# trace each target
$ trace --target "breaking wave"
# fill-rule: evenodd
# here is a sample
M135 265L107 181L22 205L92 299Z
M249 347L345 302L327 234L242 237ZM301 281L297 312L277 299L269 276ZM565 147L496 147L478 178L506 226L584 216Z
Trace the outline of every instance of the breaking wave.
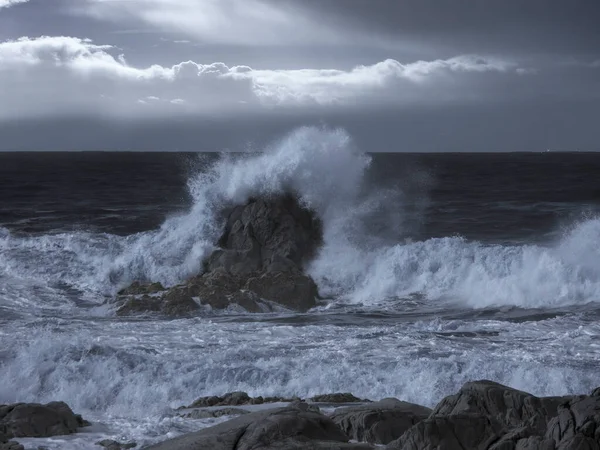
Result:
M20 284L34 285L50 299L56 289L75 289L79 297L100 304L105 296L136 279L152 280L171 285L201 271L201 260L211 251L221 229L219 212L225 205L242 202L253 196L293 191L297 193L303 203L316 211L324 222L324 247L308 269L319 285L322 294L336 302L375 306L416 294L431 303L452 302L475 308L494 306L547 307L589 303L600 300L600 220L593 218L574 225L559 241L549 245L488 245L453 236L412 242L403 207L407 199L400 189L373 188L365 181L372 159L356 147L344 130L307 127L296 130L259 153L237 156L225 155L189 179L188 186L193 202L188 212L168 218L159 229L124 237L105 234L78 232L22 237L0 229L0 269L11 281L6 288L15 290L10 297L20 302L34 302L18 294Z

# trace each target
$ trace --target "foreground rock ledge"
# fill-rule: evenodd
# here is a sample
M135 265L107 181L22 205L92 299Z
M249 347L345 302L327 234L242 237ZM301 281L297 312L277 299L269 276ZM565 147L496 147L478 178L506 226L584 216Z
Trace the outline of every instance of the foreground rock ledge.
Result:
M226 212L225 229L217 244L218 248L204 262L205 272L181 285L166 289L158 283L148 284L137 282L119 293L120 307L116 313L123 315L147 312L155 312L170 316L182 316L195 313L203 304L219 310L236 305L250 312L270 312L280 306L297 311L306 311L315 306L318 295L317 287L313 280L303 272L303 267L316 253L322 242L322 224L312 211L302 207L294 196L286 195L273 198L253 199Z
M484 380L465 384L457 394L444 398L433 410L394 399L337 408L329 415L324 414L315 406L297 400L287 407L257 412L244 411L241 416L221 424L149 447L155 450L252 450L333 449L444 450L600 450L600 389L595 389L591 395L541 398L494 382ZM209 409L218 405L248 405L260 403L243 393L233 393L220 397L204 397L193 404ZM345 394L334 394L338 398L357 399ZM212 417L208 414L198 417Z

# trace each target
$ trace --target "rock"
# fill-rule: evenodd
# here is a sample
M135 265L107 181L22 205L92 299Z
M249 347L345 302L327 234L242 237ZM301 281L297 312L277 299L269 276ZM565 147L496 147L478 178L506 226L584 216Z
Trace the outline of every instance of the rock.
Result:
M329 403L359 403L370 402L370 400L356 398L353 394L349 393L333 393L331 394L324 394L315 396L310 399L312 402Z
M596 450L600 449L600 396L581 396L572 398L571 400L562 404L558 409L558 414L549 424L545 437L548 439L553 439L556 443L557 450L581 450L592 449Z
M600 387L599 387L592 391L591 396L600 396Z
M466 383L457 394L446 397L434 408L432 415L450 416L456 414L475 414L487 416L494 418L509 429L525 427L531 427L542 436L549 421L558 414L557 409L559 405L569 400L572 397L558 397L538 398L528 393L516 390L491 381L484 380Z
M282 449L363 449L372 447L359 446L348 444L348 438L335 424L332 420L321 414L290 407L252 413L241 416L227 422L193 433L188 434L150 447L147 450L182 450L186 449L203 450L235 450Z
M213 252L204 263L204 273L194 277L181 285L166 289L158 283L148 284L137 282L119 292L117 300L120 304L117 315L126 315L149 312L177 317L196 313L202 304L217 309L225 309L235 304L250 312L270 312L274 310L273 303L298 311L305 311L316 306L318 291L315 282L302 271L303 267L316 253L322 242L322 224L312 212L300 206L297 199L290 195L250 200L247 204L235 207L226 213L225 230L218 243L220 248Z
M244 392L231 392L221 396L211 396L198 398L191 405L180 408L180 409L193 408L201 408L221 406L259 405L258 404L284 402L290 403L300 399L295 398L271 397L266 397L264 398L261 396L253 398Z
M126 288L119 291L118 295L147 295L156 294L162 292L166 290L161 283L156 283L144 284L137 281Z
M24 446L15 441L8 441L0 443L0 450L24 450Z
M418 423L405 432L400 438L390 443L386 448L390 449L415 450L487 450L506 433L502 425L489 417L470 414L455 414L451 416L432 416Z
M137 443L133 442L129 443L120 443L116 441L107 439L95 443L98 445L107 449L108 450L125 450L137 447Z
M331 415L332 420L352 439L375 444L387 444L401 437L403 433L420 421L426 419L432 411L425 407L400 401L396 399L385 399L381 401L359 406L339 408Z
M247 411L242 409L234 408L219 408L217 409L195 409L190 412L186 414L182 415L182 417L199 420L200 419L217 418L227 416L237 416L250 413Z
M303 274L297 270L292 271L280 272L268 272L256 277L249 278L245 286L247 290L254 293L260 298L274 302L296 311L304 312L316 306L316 299L318 295L318 290L316 285L311 278Z
M227 215L225 231L219 241L220 251L215 252L208 260L207 267L209 272L222 267L229 273L236 275L250 274L259 271L281 272L291 268L300 268L314 256L322 242L322 224L311 211L300 206L297 199L292 194L273 198L251 199L246 205L234 207Z
M67 404L60 402L53 402L45 405L20 403L11 405L0 405L0 432L9 438L16 437L46 437L71 434L77 432L78 428L88 426L89 422L83 420L81 416L74 414Z

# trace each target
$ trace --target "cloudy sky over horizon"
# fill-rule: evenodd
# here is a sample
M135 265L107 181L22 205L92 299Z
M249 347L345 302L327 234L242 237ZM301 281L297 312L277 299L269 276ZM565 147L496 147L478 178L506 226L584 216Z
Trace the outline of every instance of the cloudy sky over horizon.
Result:
M537 151L547 148L566 150L599 150L597 130L600 105L600 3L596 0L493 0L485 1L463 0L0 0L0 150L124 149L149 150L206 150L237 149L249 140L280 132L298 125L317 123L347 128L368 151Z

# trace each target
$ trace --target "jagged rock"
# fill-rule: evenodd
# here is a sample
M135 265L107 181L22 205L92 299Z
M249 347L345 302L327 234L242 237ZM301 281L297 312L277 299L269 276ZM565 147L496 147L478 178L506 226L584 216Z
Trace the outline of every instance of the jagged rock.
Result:
M85 421L80 415L74 414L67 404L60 402L53 402L45 405L20 403L9 405L0 405L0 432L9 438L18 437L46 437L71 434L77 432L78 428L88 426L89 422Z
M192 433L149 447L148 450L182 450L186 449L203 450L228 450L289 449L368 449L370 446L348 444L348 438L335 424L332 420L321 414L292 407L287 407L247 414L216 426Z
M360 399L356 397L350 393L333 393L331 394L324 394L315 396L310 399L312 402L329 403L359 403L370 402L370 400L364 399Z
M390 443L386 448L390 449L415 450L487 450L507 432L500 423L489 417L470 414L455 414L451 416L432 416L418 423L405 432L399 439Z
M488 416L497 420L510 429L525 427L531 427L542 436L549 421L558 414L557 409L559 405L568 401L572 397L555 397L539 398L528 393L511 388L491 381L484 380L466 383L457 394L446 397L434 408L432 415L450 416L456 414L474 414Z
M425 419L431 414L431 409L421 406L404 402L392 398L364 405L340 408L336 409L331 418L348 436L354 440L377 444L387 444L401 437L403 433L420 421Z
M120 443L116 441L107 439L97 442L96 441L96 445L103 447L108 450L125 450L137 447L137 443L133 442L127 443Z
M571 401L565 402L558 408L558 415L549 423L545 438L555 440L557 450L596 450L600 449L600 396L581 396L572 398Z
M301 207L293 196L287 195L282 197L250 200L247 204L233 208L226 216L225 230L218 243L220 247L204 262L205 272L180 285L166 290L158 283L150 284L134 283L129 287L119 292L120 307L117 315L151 312L172 316L188 315L197 312L201 305L207 305L215 309L224 309L236 304L250 312L273 312L272 302L297 311L305 311L314 307L318 296L317 286L311 278L302 272L303 265L314 256L322 242L322 227L320 222L310 210Z
M591 392L591 396L600 396L600 387L599 387L595 389L594 389L592 393Z

